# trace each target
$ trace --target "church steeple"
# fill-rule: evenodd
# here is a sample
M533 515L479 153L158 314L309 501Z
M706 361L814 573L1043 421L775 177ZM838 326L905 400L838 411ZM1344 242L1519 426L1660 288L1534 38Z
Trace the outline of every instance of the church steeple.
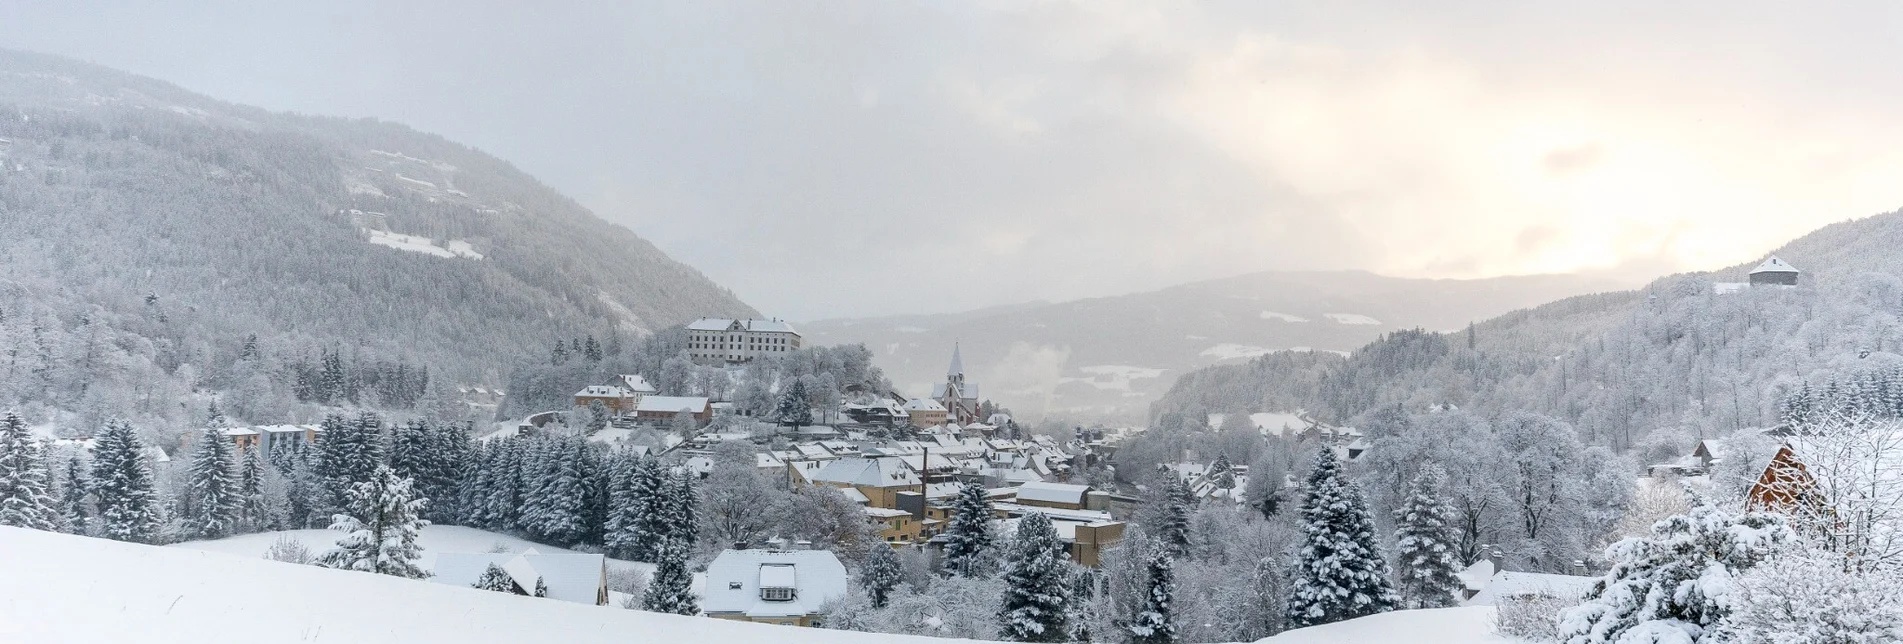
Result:
M959 345L955 341L954 346L954 352L947 373L948 378L957 378L961 380L964 374L964 369Z

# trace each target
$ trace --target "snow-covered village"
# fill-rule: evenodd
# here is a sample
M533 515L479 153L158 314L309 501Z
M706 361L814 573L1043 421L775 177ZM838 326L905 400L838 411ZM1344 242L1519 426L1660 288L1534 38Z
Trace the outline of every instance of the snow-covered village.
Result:
M1903 151L1894 30L1897 9L1882 5L1679 6L1205 2L364 2L200 3L75 0L0 10L0 644L628 642L918 644L983 641L1133 644L1903 644Z

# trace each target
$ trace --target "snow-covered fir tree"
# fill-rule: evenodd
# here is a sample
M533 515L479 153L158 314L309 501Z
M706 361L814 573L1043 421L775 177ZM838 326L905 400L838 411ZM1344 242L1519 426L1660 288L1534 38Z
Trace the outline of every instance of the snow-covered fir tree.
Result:
M639 524L636 514L635 477L639 458L630 451L622 451L610 455L607 461L607 470L604 474L607 480L607 506L603 529L603 544L611 556L618 558L631 558L636 538L635 530Z
M398 477L387 465L377 465L369 480L353 485L348 496L345 513L334 516L331 529L344 533L334 548L319 557L317 564L324 567L369 572L416 579L426 578L431 574L418 566L422 548L416 543L421 531L429 522L419 517L428 500L415 497L410 480Z
M1196 503L1194 492L1181 477L1171 473L1164 485L1161 496L1150 510L1150 531L1161 545L1174 557L1181 557L1188 553L1191 543L1189 522Z
M1297 627L1325 624L1393 610L1397 602L1390 580L1389 566L1382 555L1373 519L1357 486L1344 479L1334 449L1320 449L1305 483L1301 514L1305 536L1293 564L1294 579L1288 605L1288 622Z
M811 399L805 381L795 378L782 394L775 408L775 416L781 424L788 425L796 429L813 423Z
M522 501L523 507L519 524L533 537L540 541L563 544L577 543L587 531L587 494L583 458L587 443L577 438L532 441L536 448L531 453L531 471L535 472Z
M65 472L60 491L61 509L66 530L73 534L89 535L92 527L92 514L88 504L89 484L80 458L74 457L66 461Z
M1605 550L1613 568L1590 589L1586 603L1565 612L1560 623L1561 640L1566 644L1604 644L1618 642L1699 642L1728 615L1738 576L1760 563L1794 538L1783 516L1759 513L1733 514L1702 503L1686 514L1671 517L1654 525L1650 536L1621 540Z
M546 598L548 595L548 588L545 582L545 577L538 575L533 589L532 596L539 598Z
M687 615L699 614L697 601L692 591L692 574L688 568L689 551L684 543L672 538L666 538L658 545L654 573L644 593L641 606L646 611Z
M95 438L91 489L95 497L99 523L98 534L105 538L138 543L157 543L161 523L152 472L143 453L144 447L130 424L121 420L108 421L104 431Z
M891 546L884 543L873 543L861 571L861 579L871 607L875 609L885 608L893 591L897 589L903 578L902 564Z
M418 495L431 500L425 517L435 522L453 521L462 516L459 488L468 456L470 442L461 425L425 420L415 420L393 426L390 447L390 464L399 476L413 480Z
M669 531L668 506L664 498L669 477L656 459L641 459L635 466L630 480L629 505L625 506L626 519L622 531L625 546L635 561L656 561L661 540Z
M1732 644L1774 643L1783 644L1874 644L1880 642L1903 642L1903 583L1903 573L1883 570L1847 570L1838 555L1794 546L1753 567L1737 579L1736 591L1726 598L1731 610L1704 641Z
M1454 509L1438 495L1446 476L1439 468L1429 464L1413 479L1403 505L1395 511L1396 537L1396 590L1405 608L1416 609L1455 606L1455 593L1461 583L1456 574L1462 567L1456 555L1457 543L1450 524Z
M21 418L13 412L8 412L0 421L0 525L51 531L59 530L64 521L50 490L48 473L41 449Z
M1225 490L1233 490L1236 486L1234 467L1230 461L1226 452L1221 452L1211 465L1207 476L1210 482L1216 489Z
M699 496L696 483L697 477L685 467L680 472L667 476L658 502L664 510L660 515L658 534L690 554L699 543Z
M484 571L472 585L476 589L515 594L523 594L516 585L512 577L502 568L494 563L489 563Z
M238 528L243 509L238 482L234 477L234 445L218 428L208 427L201 433L188 474L188 483L182 508L183 533L190 539L215 539L229 536Z
M323 482L326 494L318 508L319 513L334 514L347 507L351 491L357 484L372 481L377 475L377 468L382 467L384 462L381 418L373 412L365 411L353 419L338 415L327 416L321 425L322 432L318 438L316 472Z
M957 492L952 502L952 516L941 536L945 538L944 553L944 566L951 574L970 576L978 574L984 570L995 540L991 525L993 511L983 486L976 483L966 483Z
M1159 549L1149 554L1145 562L1144 569L1145 576L1144 589L1138 609L1125 626L1132 644L1173 644L1179 640L1174 615L1175 587L1174 562L1166 551Z
M268 530L274 527L270 501L265 490L266 467L258 447L245 447L239 457L239 472L237 486L237 493L239 500L239 521L240 529L248 531Z
M1050 519L1045 514L1033 512L1022 517L1006 558L1003 578L1007 587L999 615L1002 639L1009 641L1036 642L1065 642L1070 634L1067 625L1070 584L1067 574L1069 563Z

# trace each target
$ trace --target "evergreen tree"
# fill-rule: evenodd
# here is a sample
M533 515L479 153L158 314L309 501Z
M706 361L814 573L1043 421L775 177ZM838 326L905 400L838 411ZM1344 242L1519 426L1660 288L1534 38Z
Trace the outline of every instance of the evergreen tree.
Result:
M594 435L607 428L610 424L611 416L607 406L598 398L590 401L587 407L588 415L585 431L587 435Z
M1196 504L1195 492L1178 476L1172 474L1164 486L1163 495L1150 515L1157 541L1174 557L1186 556L1191 545L1190 526L1190 517Z
M387 465L378 465L369 480L352 485L346 506L348 513L335 515L330 529L345 533L334 548L319 557L317 564L322 567L369 572L416 579L426 578L431 574L417 565L422 549L416 542L422 528L430 524L419 516L427 500L415 498L412 481L398 477Z
M686 552L691 553L699 543L699 497L694 474L684 468L676 475L668 477L661 500L664 510L660 534L673 541Z
M1456 553L1457 541L1450 525L1455 510L1438 494L1445 482L1445 474L1436 466L1429 464L1411 481L1409 495L1395 512L1396 531L1397 591L1406 609L1451 607L1456 603L1454 593L1462 584L1456 574L1462 568Z
M966 483L956 494L951 507L952 515L943 535L945 539L944 552L946 569L953 574L964 576L974 576L982 572L994 542L991 526L993 511L984 487L976 483Z
M1288 620L1296 627L1319 625L1393 610L1397 601L1391 585L1388 566L1381 553L1372 517L1358 488L1341 476L1339 463L1333 449L1320 449L1307 480L1301 510L1305 536L1295 562L1293 589L1289 597Z
M546 598L548 595L548 589L545 580L542 576L538 575L536 581L532 596L539 598Z
M232 534L238 526L243 507L237 481L233 479L234 460L232 443L219 429L207 428L201 434L188 475L189 479L183 504L184 533L193 539L218 539Z
M586 491L581 459L587 444L577 438L562 439L553 438L534 441L540 447L534 451L538 474L523 499L522 527L539 540L564 545L576 544L586 532Z
M1228 458L1226 452L1218 453L1217 459L1211 464L1208 475L1209 480L1216 489L1225 490L1233 490L1236 486L1234 467Z
M92 489L98 511L100 537L137 543L155 543L158 539L160 524L152 473L143 453L143 447L130 424L121 420L114 420L96 437L93 455Z
M800 427L812 424L813 420L810 396L805 381L796 378L782 393L775 410L775 414L781 424L791 426L796 430Z
M1151 553L1146 562L1145 590L1137 612L1125 627L1129 633L1129 641L1135 644L1173 644L1178 641L1174 620L1173 608L1175 589L1173 562L1167 552L1158 550Z
M1009 641L1036 642L1057 642L1068 640L1067 613L1070 587L1066 572L1068 560L1048 515L1034 512L1022 517L1008 556L1003 580L1007 587L999 615L1002 639Z
M662 540L657 549L656 565L653 575L642 599L642 609L647 611L685 615L699 614L699 608L691 587L692 575L687 566L688 551L684 544L675 539L667 538Z
M517 594L523 594L517 587L512 577L504 569L493 563L489 563L482 574L471 586L476 589Z
M635 481L638 458L631 452L624 451L610 455L605 473L607 490L607 511L604 525L603 544L613 558L632 558L639 524L636 512L638 499L635 490Z
M240 469L237 492L240 504L239 523L244 530L253 531L267 530L273 528L269 501L264 490L265 465L259 453L261 449L254 447L246 447L240 458Z
M1563 613L1559 629L1563 644L1596 644L1633 641L1658 642L1696 642L1730 614L1736 577L1757 565L1794 538L1782 515L1753 513L1734 515L1701 503L1687 514L1672 516L1653 525L1651 536L1625 539L1609 547L1606 552L1613 565L1611 571L1591 588L1586 602Z
M861 573L867 595L873 608L885 608L892 593L902 580L902 569L900 560L890 545L883 543L873 543Z
M66 528L71 534L88 535L92 526L91 515L87 504L88 486L80 459L76 457L67 460L65 476L61 491L61 507Z
M322 431L317 442L318 459L316 471L323 481L326 493L319 514L334 514L347 507L348 495L357 484L372 481L380 467L384 466L382 443L382 421L376 413L364 411L353 420L339 415L328 416L321 425Z
M16 413L8 412L0 421L0 525L51 531L60 530L63 518L48 487L49 477L39 444L33 437L22 419Z

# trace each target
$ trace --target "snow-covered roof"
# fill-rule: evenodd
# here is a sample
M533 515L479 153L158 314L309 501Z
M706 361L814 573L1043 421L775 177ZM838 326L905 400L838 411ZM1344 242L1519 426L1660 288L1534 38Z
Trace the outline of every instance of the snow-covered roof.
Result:
M1014 517L1031 513L1042 514L1055 520L1065 520L1086 523L1112 521L1113 517L1109 512L1094 510L1083 510L1063 509L1004 502L993 502L993 508Z
M914 470L895 457L878 458L845 458L828 462L825 467L807 475L808 480L858 486L879 487L888 487L918 485L921 481Z
M861 505L866 505L870 503L870 499L856 488L849 487L840 489L841 493L850 500Z
M870 507L862 508L868 517L879 519L885 519L901 517L909 517L912 513L902 510L884 508Z
M979 387L977 383L967 381L960 388L960 393L962 398L968 400L975 400L980 398ZM931 397L935 399L945 398L948 387L948 383L939 383L933 386Z
M677 413L681 411L686 411L697 414L705 412L709 407L708 397L647 396L642 398L637 407L637 412L664 413Z
M252 428L264 433L270 434L285 433L303 433L308 430L316 428L314 426L298 425L266 425L264 426L256 426Z
M1595 577L1523 572L1499 572L1492 576L1477 594L1462 603L1462 606L1495 605L1503 598L1526 595L1542 595L1566 599L1581 599L1599 578Z
M579 397L614 398L623 398L632 397L633 393L627 388L614 385L590 385L575 393L574 396Z
M624 386L629 390L637 393L648 394L658 393L658 389L654 387L642 376L638 374L623 374L619 376Z
M542 554L531 548L522 553L437 553L434 573L430 581L464 587L471 587L492 564L502 568L524 591L533 592L538 577L548 589L548 598L592 605L598 604L599 592L605 584L605 557L599 554Z
M1017 498L1021 501L1034 501L1056 503L1077 504L1081 505L1091 488L1089 486L1046 482L1030 482L1017 487Z
M948 410L943 405L932 399L926 398L915 398L906 402L903 409L907 411L943 412Z
M824 550L774 551L768 550L725 550L708 565L702 609L707 613L737 613L752 617L787 617L816 614L825 602L846 595L848 579L845 568L832 553ZM767 601L761 598L760 587L789 587L795 589L791 601Z
M797 334L796 330L787 322L776 320L756 320L750 319L738 320L727 318L701 318L687 325L687 330L704 331L724 331L733 328L737 323L741 330L765 333L788 333Z
M1771 273L1799 273L1798 269L1795 268L1786 262L1775 256L1771 256L1751 271L1751 275Z
M838 458L838 455L834 454L823 445L816 443L801 443L794 446L801 456L808 459L820 460L833 459Z
M223 428L218 431L224 435L229 437L236 436L255 436L259 434L259 431L250 428L234 427L229 428Z

